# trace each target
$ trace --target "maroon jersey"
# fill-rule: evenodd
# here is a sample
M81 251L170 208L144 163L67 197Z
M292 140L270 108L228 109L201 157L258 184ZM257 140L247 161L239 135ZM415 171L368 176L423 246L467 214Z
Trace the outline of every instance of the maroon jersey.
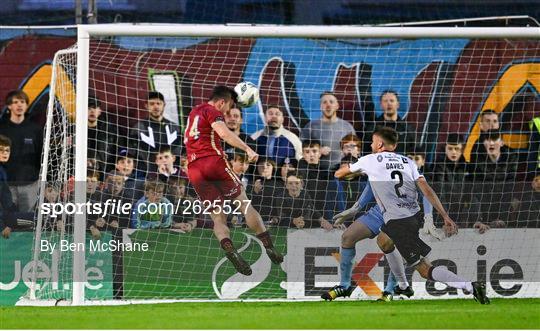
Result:
M224 121L222 113L218 111L215 107L207 103L196 106L196 107L190 112L184 136L184 141L187 151L188 162L190 163L198 159L209 156L223 156L224 154L221 145L221 139L211 126L215 122Z

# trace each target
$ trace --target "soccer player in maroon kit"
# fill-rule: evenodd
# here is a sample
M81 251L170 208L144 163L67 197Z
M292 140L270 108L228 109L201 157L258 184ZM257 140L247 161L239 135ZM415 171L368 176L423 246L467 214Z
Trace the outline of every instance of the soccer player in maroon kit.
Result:
M248 227L254 231L263 244L269 257L273 263L279 264L283 261L283 257L273 246L270 236L263 223L260 215L251 205L240 181L233 172L226 159L226 155L222 149L221 138L230 145L245 151L250 162L255 162L258 158L258 154L245 144L238 136L228 129L224 121L223 114L231 109L236 101L237 95L234 90L225 86L216 86L209 101L193 108L189 115L184 140L187 149L188 167L188 176L200 199L206 207L209 202L214 208L211 214L214 223L214 233L226 253L226 257L232 262L237 271L245 275L250 275L252 271L250 266L236 250L230 238L230 231L227 225L227 215L223 212L227 201L234 211L238 205L240 210L245 216Z

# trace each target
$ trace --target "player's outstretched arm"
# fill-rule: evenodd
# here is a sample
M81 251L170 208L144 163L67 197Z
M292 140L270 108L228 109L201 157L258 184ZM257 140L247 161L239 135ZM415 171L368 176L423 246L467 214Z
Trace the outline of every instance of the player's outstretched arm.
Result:
M254 151L235 134L227 127L225 123L221 121L219 121L212 123L212 127L216 132L225 142L234 147L245 151L248 156L249 162L254 162L257 160L258 156Z
M427 182L424 177L420 177L416 182L424 197L426 197L431 204L439 213L442 217L446 226L448 227L447 234L452 234L457 232L457 226L449 216L443 206L438 197L431 187Z

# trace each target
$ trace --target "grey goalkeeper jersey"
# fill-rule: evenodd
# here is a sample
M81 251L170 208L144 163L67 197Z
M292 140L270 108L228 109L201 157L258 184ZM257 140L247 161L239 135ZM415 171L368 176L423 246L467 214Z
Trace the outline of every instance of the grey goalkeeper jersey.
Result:
M419 174L418 169L414 161L405 156L391 152L381 152L372 154L362 157L355 163L350 165L350 171L355 172L360 171L367 175L373 191L376 200L383 214L385 223L390 220L406 218L414 215L420 211L418 203L418 190L416 186L416 180L423 176Z

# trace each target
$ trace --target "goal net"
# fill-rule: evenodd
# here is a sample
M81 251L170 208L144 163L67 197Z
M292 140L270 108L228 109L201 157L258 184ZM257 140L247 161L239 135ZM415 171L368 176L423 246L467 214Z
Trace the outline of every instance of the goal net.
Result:
M338 284L342 228L324 229L335 215L353 206L367 183L366 177L334 179L335 169L371 152L371 133L377 126L391 126L399 132L398 151L416 162L459 227L459 234L445 238L440 217L433 210L437 239L421 230L421 236L433 249L430 259L469 279L487 281L490 297L536 297L540 295L539 232L540 39L528 29L500 29L498 39L489 28L485 38L473 27L458 38L443 34L445 28L392 28L369 36L358 27L341 36L328 33L333 27L315 27L321 36L273 27L276 37L253 36L249 28L232 27L234 33L220 37L213 33L176 37L170 32L183 26L162 26L159 32L141 27L130 36L125 26L111 27L110 32L90 37L88 51L80 44L56 54L51 85L40 196L35 233L34 267L31 273L29 298L39 300L68 300L211 299L316 299L327 288ZM228 218L232 241L254 270L250 277L237 273L214 237L207 206L200 202L188 178L187 156L183 140L188 114L194 106L207 102L214 85L233 86L242 81L252 81L260 90L260 101L253 106L224 113L225 123L261 155L259 163L249 165L240 151L224 146L233 172L237 175L285 258L281 266L271 264L259 239L246 227L244 216L231 213ZM376 298L384 287L389 268L374 239L357 242L353 272L354 298ZM421 278L407 267L418 298L446 298L467 297L462 292ZM391 35L398 31L415 30L416 35ZM374 205L374 201L356 214L357 218ZM525 34L504 35L508 30ZM227 32L231 27L216 26ZM440 36L429 31L443 31Z

